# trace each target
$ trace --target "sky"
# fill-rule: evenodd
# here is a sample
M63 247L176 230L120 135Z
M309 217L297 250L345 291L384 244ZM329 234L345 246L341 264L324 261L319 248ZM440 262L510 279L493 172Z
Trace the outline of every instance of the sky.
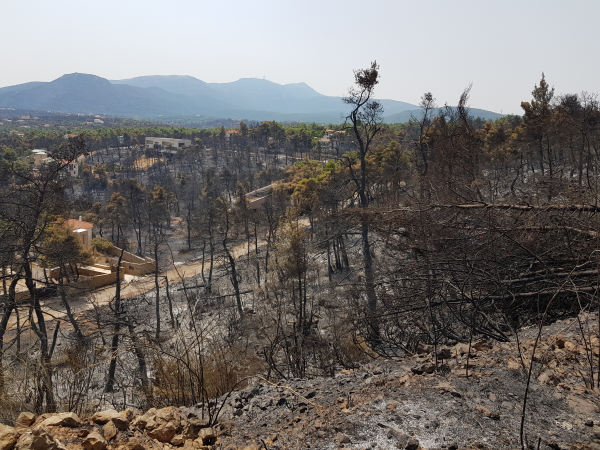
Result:
M398 0L306 0L300 1L272 0L106 0L91 2L68 0L0 0L0 87L32 81L51 81L66 73L88 73L111 79L121 79L144 75L190 75L207 82L228 82L251 77L264 78L280 84L304 82L324 95L343 96L353 81L353 70L368 67L374 59L380 66L380 81L376 96L417 104L424 92L432 92L438 103L456 104L462 90L472 82L470 106L499 112L521 114L520 102L531 99L531 92L543 72L557 93L600 92L600 26L600 0L503 0L430 0L426 2Z

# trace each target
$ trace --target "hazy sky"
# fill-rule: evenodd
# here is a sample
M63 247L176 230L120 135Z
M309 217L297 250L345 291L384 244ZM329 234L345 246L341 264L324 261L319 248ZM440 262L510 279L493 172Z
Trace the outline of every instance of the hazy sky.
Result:
M426 2L395 0L213 1L191 0L103 0L90 2L78 0L0 0L0 87L31 81L50 81L65 73L80 72L116 79L155 74L178 74L191 75L208 82L229 82L244 77L264 77L278 83L305 82L322 94L342 96L353 80L352 69L367 67L374 58L380 65L381 80L377 97L417 103L424 92L431 91L440 104L455 104L463 88L472 81L471 106L507 113L521 113L520 102L528 99L543 70L557 93L588 91L600 92L600 0L568 0L472 1L430 0Z

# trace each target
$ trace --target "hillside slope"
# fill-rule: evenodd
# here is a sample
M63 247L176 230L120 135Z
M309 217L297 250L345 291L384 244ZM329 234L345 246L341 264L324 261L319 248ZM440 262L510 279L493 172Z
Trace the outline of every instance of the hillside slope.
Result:
M0 429L4 439L24 449L26 443L40 437L56 446L34 448L83 448L127 450L159 448L251 450L335 449L342 448L367 449L449 450L468 449L520 449L520 426L523 397L527 384L527 368L537 331L535 327L522 332L521 342L495 343L484 340L437 349L438 374L432 346L421 346L415 355L398 360L369 363L355 370L344 370L333 378L291 379L273 383L257 375L245 389L224 395L211 405L153 408L144 413L130 409L120 412L111 409L93 414L89 420L82 420L74 413L36 415L29 413L21 413L14 426ZM584 450L595 450L600 447L599 390L586 387L580 363L585 364L586 352L598 349L598 340L590 346L579 332L579 321L591 325L590 335L597 333L597 314L583 314L579 317L559 321L545 328L537 347L537 357L529 392L524 432L526 448Z
M421 109L411 109L413 110L408 110L391 115L385 115L385 122L390 124L397 123L405 123L414 118L419 121L423 113ZM495 120L505 116L505 115L486 110L474 108L469 108L470 115L475 118L479 117L485 120ZM437 111L434 111L434 115L439 115L442 110L440 107Z

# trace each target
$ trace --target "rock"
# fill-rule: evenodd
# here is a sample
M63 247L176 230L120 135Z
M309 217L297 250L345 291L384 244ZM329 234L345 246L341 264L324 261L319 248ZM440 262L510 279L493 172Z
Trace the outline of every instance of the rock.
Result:
M18 428L29 427L34 423L36 418L35 414L28 412L21 412L17 419L15 423L15 428Z
M481 339L472 344L472 348L473 348L477 351L484 351L491 350L493 347L491 343L485 339Z
M593 420L587 419L589 420L586 420L584 424L589 427L593 427L594 423Z
M427 363L411 368L411 370L414 374L419 375L423 374L424 373L430 374L435 372L435 364Z
M561 378L553 371L551 370L547 370L543 372L538 376L538 382L539 380L541 384L553 386L557 386L561 381Z
M102 430L104 437L107 441L109 441L115 437L117 435L118 431L116 426L112 421L108 421L103 427Z
M254 445L245 446L242 450L260 450L264 448L262 445L258 445L254 444Z
M476 405L478 406L475 406L475 409L487 417L492 419L495 420L499 420L500 418L499 414L491 411L488 409L480 405Z
M166 423L161 425L151 430L146 431L149 437L155 439L160 442L167 443L173 439L177 433L178 428L171 422Z
M454 346L454 351L456 355L461 356L465 355L470 352L469 351L469 344L461 343L459 343ZM472 356L474 355L475 349L471 346L470 355Z
M0 425L0 450L12 450L14 447L19 437L18 433L13 427L2 425Z
M184 440L191 439L196 439L200 430L207 427L208 423L205 419L195 418L196 417L187 419L187 424L183 429L182 433Z
M44 420L39 426L44 427L52 426L71 427L78 427L82 425L82 423L77 414L71 412L67 412L54 415Z
M186 441L186 440L182 434L176 434L170 442L170 444L175 446L179 446L185 443Z
M127 430L129 426L129 421L124 413L117 412L116 410L108 410L104 411L95 413L92 417L92 421L96 423L103 424L112 421L118 430Z
M172 407L167 407L157 410L156 411L154 417L155 421L160 424L164 424L170 422L178 428L180 427L181 421L184 417L178 408Z
M105 450L107 447L107 443L105 439L97 432L92 432L85 438L82 444L82 448L85 450Z
M336 442L337 440L338 444L346 444L351 443L351 441L350 439L347 435L342 433L338 433L336 437Z
M419 343L417 347L416 352L418 354L428 354L432 352L433 346L422 343Z
M399 430L395 428L389 428L387 434L388 439L392 440L397 448L404 449L409 441L409 436L406 435Z
M517 361L513 360L509 360L508 363L508 368L514 370L518 370L522 368L522 365Z
M19 439L15 447L15 450L60 450L63 448L50 434L46 428L38 427L31 431L23 434Z
M38 416L37 415L35 422L29 427L34 428L38 426L44 421L48 418L53 416L57 414L55 413L45 413Z
M133 409L131 408L129 408L121 412L121 414L123 414L130 423L134 418L135 416L135 413Z
M218 436L231 436L232 433L235 428L235 425L233 421L227 420L222 420L215 426ZM204 428L206 427L201 427Z
M138 416L140 417L136 417L132 422L132 425L137 428L141 430L143 430L146 428L147 424L147 419L144 417L146 416Z
M266 442L265 442L267 446L274 446L276 441L278 440L278 435L276 434L272 434L267 438Z
M405 447L406 450L417 450L419 447L419 441L414 438L410 437L412 438L409 438L407 443Z
M572 409L578 414L582 414L586 415L594 413L597 409L597 406L593 403L587 400L578 397L574 395L567 395L567 402Z
M146 450L146 448L140 440L136 438L129 438L128 442L120 445L116 448L119 450ZM153 446L154 447L149 447L151 448L155 447Z
M452 353L450 349L448 348L441 348L443 349L438 349L437 356L438 359L446 360L452 358Z
M209 427L201 429L198 435L198 439L201 440L204 445L213 445L216 438L217 437L215 432L213 428L212 427Z

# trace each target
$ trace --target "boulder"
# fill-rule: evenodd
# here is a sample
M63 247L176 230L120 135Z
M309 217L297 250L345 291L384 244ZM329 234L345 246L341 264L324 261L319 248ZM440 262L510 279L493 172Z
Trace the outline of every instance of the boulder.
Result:
M208 427L208 422L203 419L194 417L187 419L187 423L183 429L182 433L185 440L192 439L192 440L197 438L199 433L201 429Z
M33 424L29 426L32 428L34 428L38 426L48 418L53 416L57 414L55 413L45 413L36 417L36 418Z
M15 423L15 428L24 428L29 427L35 422L36 418L35 414L34 414L30 412L21 412L17 419Z
M19 439L15 447L15 450L62 450L64 447L57 442L50 434L46 428L38 427L31 431L24 433Z
M171 445L175 446L179 446L183 445L186 441L186 440L182 434L176 434L170 442Z
M2 425L0 425L0 450L12 450L17 442L19 435L17 431L13 427Z
M117 428L112 420L103 425L102 432L105 440L109 441L114 438L117 434L118 432Z
M105 439L97 432L92 432L85 438L82 444L82 448L85 450L105 450L107 447L107 443Z
M215 441L217 436L214 429L212 427L209 427L201 429L198 435L198 439L202 440L203 444L206 445L213 445Z
M184 418L178 408L172 407L165 407L167 408L157 409L154 415L157 422L162 423L170 422L174 423L179 421Z
M129 408L121 412L121 414L123 414L130 423L134 418L135 416L136 415L134 410L131 408Z
M139 416L134 419L133 418L132 425L135 427L141 430L144 430L146 427L147 423L147 419L143 416Z
M104 411L95 413L92 417L92 421L96 423L103 424L112 421L116 427L120 430L127 430L129 426L129 421L124 413L117 412L116 410L108 410Z
M82 423L77 414L71 412L67 412L54 415L44 420L39 426L44 427L54 426L67 427L78 427L82 425Z
M152 438L160 442L164 443L168 443L174 438L177 433L178 428L172 422L168 422L161 425L151 430L147 430L147 434Z

